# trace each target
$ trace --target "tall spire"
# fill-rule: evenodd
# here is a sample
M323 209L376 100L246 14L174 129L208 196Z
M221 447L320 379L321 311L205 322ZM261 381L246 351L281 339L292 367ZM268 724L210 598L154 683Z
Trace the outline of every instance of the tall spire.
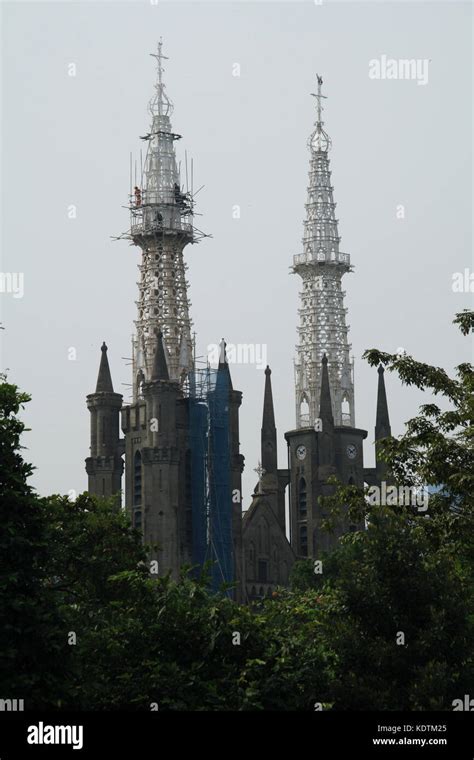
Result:
M101 348L101 357L97 382L95 393L114 393L113 385L108 361L107 354L107 346L104 341Z
M194 241L192 194L187 187L182 189L174 143L181 137L172 130L171 119L173 104L167 93L163 78L163 61L168 59L163 53L163 44L160 39L156 53L149 54L156 60L157 71L154 95L147 106L152 121L149 130L141 139L145 141L146 149L144 160L140 160L139 178L135 175L135 187L130 189L131 240L142 249L142 260L140 265L139 298L137 302L136 336L133 340L133 385L134 401L138 398L140 384L138 378L151 379L158 331L162 331L169 378L183 381L192 368L191 321L189 311L188 286L183 251L186 245Z
M378 380L377 403L375 434L375 440L377 441L383 438L391 436L391 430L386 392L384 378L384 367L380 364L378 368Z
M296 421L297 427L313 426L318 415L320 400L322 372L322 358L325 353L329 363L329 383L333 410L334 424L355 426L353 372L350 356L342 280L342 276L351 270L350 255L339 251L340 240L328 154L332 142L324 129L322 100L326 97L322 93L322 77L317 74L317 93L312 93L316 100L316 123L308 141L310 156L310 165L303 239L303 252L293 257L293 271L303 279L300 297L297 355L295 361Z
M277 436L275 422L271 380L271 370L267 364L265 371L265 382L263 412L261 434L261 457L262 465L266 473L276 473L277 469Z

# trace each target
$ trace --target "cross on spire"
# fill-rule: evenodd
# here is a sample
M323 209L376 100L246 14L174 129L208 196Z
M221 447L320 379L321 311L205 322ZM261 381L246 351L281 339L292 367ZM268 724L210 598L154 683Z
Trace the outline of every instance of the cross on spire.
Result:
M317 119L315 125L315 129L310 138L310 147L316 150L328 150L331 144L330 138L329 137L323 128L322 111L323 113L322 100L328 98L322 92L323 77L317 74L317 93L310 93L317 101Z
M311 93L311 95L317 99L317 123L323 125L322 118L322 110L323 110L321 102L322 98L326 99L328 97L321 94L323 80L321 76L317 73L317 78L318 88L317 93Z
M149 107L152 114L156 114L159 116L170 115L172 111L172 102L167 95L165 91L165 86L163 82L163 78L164 68L162 64L162 60L168 60L169 58L163 54L162 50L163 44L162 38L161 37L157 45L157 53L150 53L150 56L156 59L157 63L157 81L155 85L156 94L150 102Z

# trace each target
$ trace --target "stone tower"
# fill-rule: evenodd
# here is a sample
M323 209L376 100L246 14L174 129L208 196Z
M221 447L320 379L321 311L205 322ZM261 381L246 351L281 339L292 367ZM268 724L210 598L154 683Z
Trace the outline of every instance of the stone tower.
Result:
M330 139L324 128L322 118L322 78L317 76L317 121L308 142L310 154L310 168L302 253L294 256L293 269L302 279L299 314L298 340L295 366L296 429L285 433L289 452L290 474L290 542L298 557L318 557L335 544L338 535L326 533L321 526L325 518L321 497L330 495L334 488L326 481L335 475L341 483L363 486L364 481L363 444L368 432L355 427L353 367L349 357L348 329L343 301L342 278L351 268L349 255L341 252L329 162ZM346 524L343 531L357 526Z
M90 412L90 455L86 460L86 469L88 476L88 492L105 497L109 497L119 493L121 486L121 481L123 470L123 443L120 439L119 426L122 401L122 395L114 392L107 355L107 347L104 341L101 350L101 357L95 393L87 395L87 405Z

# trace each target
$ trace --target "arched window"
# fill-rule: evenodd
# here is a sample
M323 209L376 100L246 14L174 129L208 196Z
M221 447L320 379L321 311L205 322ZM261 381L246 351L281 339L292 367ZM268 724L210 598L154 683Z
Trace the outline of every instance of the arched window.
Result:
M350 425L351 418L350 411L350 405L347 397L344 397L341 406L341 410L342 424Z
M307 499L306 482L303 477L299 479L298 488L298 515L300 520L306 520L307 516Z
M309 406L308 401L306 395L303 395L300 404L300 422L301 426L309 425Z
M133 483L133 504L134 506L142 504L142 462L141 453L137 451L134 458Z

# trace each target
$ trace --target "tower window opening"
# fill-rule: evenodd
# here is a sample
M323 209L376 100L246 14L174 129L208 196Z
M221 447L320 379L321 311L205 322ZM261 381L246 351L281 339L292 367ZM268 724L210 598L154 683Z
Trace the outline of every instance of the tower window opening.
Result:
M300 405L300 423L303 427L303 425L309 425L309 406L308 401L306 396L303 396Z
M351 421L350 409L350 405L347 397L344 397L341 405L341 409L342 425L350 425Z
M298 485L298 501L299 515L299 519L307 519L307 497L306 482L304 478L301 478Z
M140 505L142 500L142 460L141 455L139 451L137 451L134 458L133 486L133 505Z
M307 527L308 526L304 525L300 527L299 533L300 553L303 556L307 556L308 550L307 531Z

